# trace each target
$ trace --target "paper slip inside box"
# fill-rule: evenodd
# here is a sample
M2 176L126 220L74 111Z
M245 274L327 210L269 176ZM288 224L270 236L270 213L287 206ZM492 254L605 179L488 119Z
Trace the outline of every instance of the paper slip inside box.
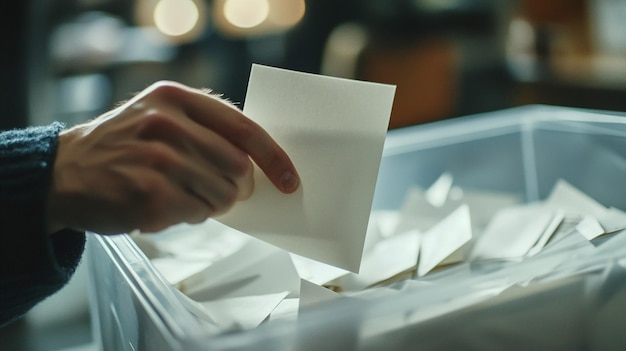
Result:
M354 272L359 270L371 206L395 91L395 86L322 76L253 64L243 112L261 126L282 146L294 163L301 179L301 185L295 194L285 195L274 187L260 169L255 167L255 189L250 199L236 204L230 212L215 219L231 227L293 253L333 265Z
M471 219L468 205L462 205L442 221L421 236L421 241L419 262L417 273L420 278L440 264L453 263L464 260L465 249L472 238L471 223Z

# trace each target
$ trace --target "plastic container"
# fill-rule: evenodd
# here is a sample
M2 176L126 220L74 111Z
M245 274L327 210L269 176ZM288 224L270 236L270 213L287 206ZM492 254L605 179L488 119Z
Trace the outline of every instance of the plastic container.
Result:
M368 299L342 299L300 311L297 321L272 321L250 331L210 336L199 320L182 305L166 282L128 236L90 236L88 242L90 264L92 313L97 339L105 350L451 350L529 350L598 350L623 349L626 336L622 331L626 316L626 236L626 232L598 242L592 250L574 242L565 248L519 264L499 262L476 266L465 264L432 275L432 285L397 294ZM386 142L372 209L398 209L412 184L427 188L443 171L452 174L457 185L468 188L509 192L531 201L545 198L558 179L564 179L604 205L626 209L626 119L616 113L586 111L546 106L527 106L390 131ZM472 303L459 303L458 297L471 297L473 292L501 289L503 281L523 282L530 269L537 278L526 286L522 284L492 298L478 298ZM554 266L554 257L561 263Z

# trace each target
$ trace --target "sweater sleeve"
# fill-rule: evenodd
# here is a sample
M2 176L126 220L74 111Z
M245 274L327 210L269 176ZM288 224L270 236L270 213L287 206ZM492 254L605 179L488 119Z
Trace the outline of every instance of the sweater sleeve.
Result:
M85 246L85 233L65 230L50 235L46 233L45 212L46 197L49 188L58 140L58 134L63 127L59 122L52 125L0 132L0 327L21 316L38 303L58 290L68 282L80 260Z

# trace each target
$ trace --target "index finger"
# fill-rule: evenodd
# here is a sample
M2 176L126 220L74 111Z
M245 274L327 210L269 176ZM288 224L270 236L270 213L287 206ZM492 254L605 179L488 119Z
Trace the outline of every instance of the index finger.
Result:
M249 155L275 186L284 193L293 193L298 187L300 181L296 169L288 155L264 129L246 116L236 107L219 97L210 95L202 91L182 86L188 94L181 94L181 102L188 115L198 123L216 132Z

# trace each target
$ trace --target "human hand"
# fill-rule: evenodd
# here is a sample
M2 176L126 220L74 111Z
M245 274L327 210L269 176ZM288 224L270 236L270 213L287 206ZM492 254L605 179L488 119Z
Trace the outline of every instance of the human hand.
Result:
M131 100L93 120L62 132L59 136L59 143L47 205L48 231L52 232L65 228L91 231L103 234L123 233L138 229L145 232L154 232L178 223L199 223L229 210L235 202L249 197L253 192L252 159L278 189L285 193L291 193L299 187L299 180L296 170L287 155L263 129L245 116L235 107L216 96L172 82L158 82L136 95Z

